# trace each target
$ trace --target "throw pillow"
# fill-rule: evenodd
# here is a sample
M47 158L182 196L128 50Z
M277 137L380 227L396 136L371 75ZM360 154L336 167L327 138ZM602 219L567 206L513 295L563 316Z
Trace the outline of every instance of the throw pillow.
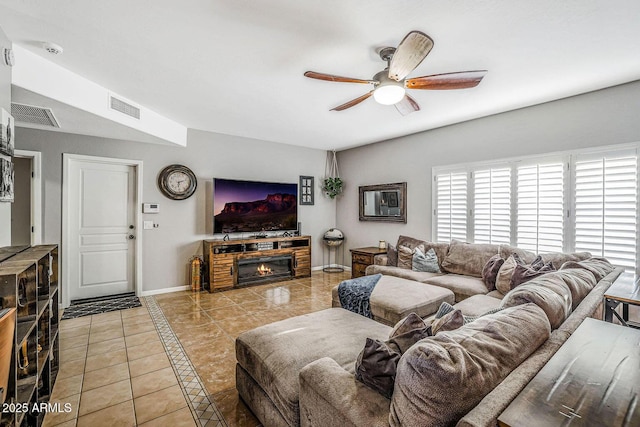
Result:
M462 313L459 309L454 309L443 316L439 318L434 320L431 326L432 335L436 335L438 332L455 330L463 326L465 322Z
M393 392L397 366L401 354L391 349L382 341L367 338L366 343L356 362L356 369L355 378L386 397L391 398Z
M441 273L438 263L438 259L436 254L434 250L430 249L424 254L420 246L415 248L412 258L412 270L414 271L434 273Z
M398 264L398 249L394 246L392 244L388 244L387 249L387 265L390 266L397 266Z
M390 335L389 340L384 342L368 338L364 348L358 357L355 364L356 379L390 399L393 392L396 373L396 367L401 355L417 342L431 335L431 330L417 314L411 313L395 325Z
M512 289L534 278L556 270L551 262L544 262L541 256L539 256L529 265L526 264L513 254L517 264L512 273L510 284L510 288Z
M517 263L515 259L516 254L512 254L506 259L500 268L496 277L495 288L503 294L507 294L511 290L511 286L510 284L512 275Z
M419 245L414 248L402 245L403 246L398 246L398 267L406 269L412 270L413 260L413 256L415 249L420 249L424 254L425 250L423 245Z
M493 291L496 287L496 279L499 271L503 264L505 260L498 254L492 256L485 265L482 271L482 278L484 283L489 291Z

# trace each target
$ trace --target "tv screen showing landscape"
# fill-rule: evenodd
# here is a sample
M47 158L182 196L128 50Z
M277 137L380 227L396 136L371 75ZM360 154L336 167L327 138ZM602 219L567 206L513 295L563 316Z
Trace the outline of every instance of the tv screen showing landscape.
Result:
M234 180L215 178L213 185L213 195L214 233L262 232L297 229L297 184Z

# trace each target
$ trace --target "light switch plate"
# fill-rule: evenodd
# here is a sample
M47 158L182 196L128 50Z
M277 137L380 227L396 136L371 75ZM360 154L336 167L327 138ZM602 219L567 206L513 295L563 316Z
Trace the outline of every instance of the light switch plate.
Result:
M153 221L144 221L143 224L143 229L152 229L154 228L154 224Z

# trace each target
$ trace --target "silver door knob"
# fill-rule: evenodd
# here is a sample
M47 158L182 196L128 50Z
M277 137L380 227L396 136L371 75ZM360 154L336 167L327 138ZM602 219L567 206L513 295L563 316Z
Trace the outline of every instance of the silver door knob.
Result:
M133 234L129 234L131 235L128 235L128 239L132 240L130 239L135 239L135 236Z

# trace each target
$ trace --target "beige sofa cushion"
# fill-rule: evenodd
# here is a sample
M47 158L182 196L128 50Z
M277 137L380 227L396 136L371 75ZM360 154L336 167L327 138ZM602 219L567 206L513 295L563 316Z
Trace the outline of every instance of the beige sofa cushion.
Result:
M502 258L506 259L515 253L519 256L521 260L528 264L532 263L536 259L536 254L533 252L516 247L505 244L500 245L499 253Z
M488 291L481 278L474 277L455 274L447 274L445 275L435 275L423 281L425 283L447 288L454 292L456 302L461 301L473 295L482 294L486 294Z
M438 258L438 262L441 269L442 269L442 263L447 255L449 248L449 243L440 243L432 242L421 240L406 236L400 235L397 242L397 246L406 246L413 249L419 245L423 245L425 252L433 248Z
M515 288L505 295L501 303L501 307L512 307L522 304L533 303L540 307L546 314L552 329L557 329L565 320L571 312L572 308L572 301L571 292L561 276L550 273L538 277Z
M474 407L514 369L544 342L548 339L550 332L549 323L544 312L533 304L526 304L483 317L460 328L449 332L441 332L437 335L420 341L412 347L402 356L398 365L395 387L391 403L389 421L391 426L447 426L452 425Z
M572 309L575 309L589 293L597 283L595 277L591 271L579 268L566 268L550 274L561 277L570 290L572 298Z
M365 271L366 275L380 274L398 277L409 280L421 282L425 282L434 277L444 276L444 273L439 273L421 272L404 269L403 268L383 265L369 265Z
M442 263L442 268L448 272L456 274L465 275L481 278L483 269L488 260L494 255L499 253L499 245L487 244L477 244L461 242L454 240L449 246L449 250L447 255Z
M597 282L599 281L614 270L615 267L611 264L604 258L598 257L593 257L580 261L569 261L564 264L561 269L576 268L581 268L589 270L594 276Z

